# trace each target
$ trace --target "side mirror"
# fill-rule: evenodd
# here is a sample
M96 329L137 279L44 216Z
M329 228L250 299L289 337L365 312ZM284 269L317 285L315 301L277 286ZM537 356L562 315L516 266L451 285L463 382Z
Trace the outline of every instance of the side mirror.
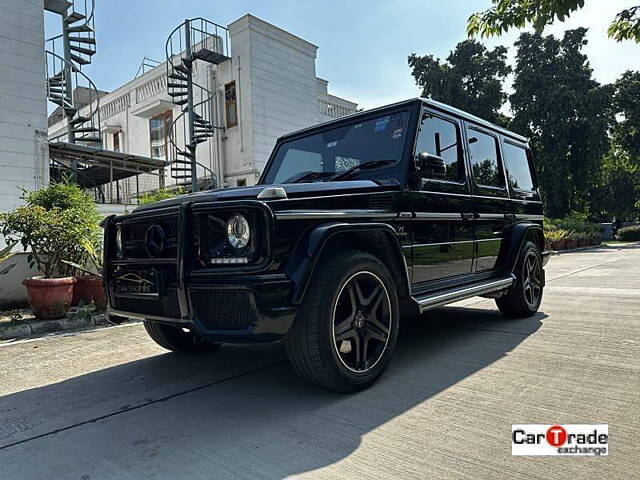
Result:
M422 152L417 155L417 166L420 174L428 178L446 178L446 164L443 158L426 152Z

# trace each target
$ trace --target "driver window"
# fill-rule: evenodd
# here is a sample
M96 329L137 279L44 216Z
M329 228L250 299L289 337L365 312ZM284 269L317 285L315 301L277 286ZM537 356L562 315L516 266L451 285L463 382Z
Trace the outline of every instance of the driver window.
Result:
M446 172L444 177L438 177L437 180L461 183L465 182L464 161L461 148L460 135L458 127L455 123L426 113L423 117L419 134L417 139L415 153L418 154L424 152L432 154L442 158L445 164ZM423 180L432 180L436 178L423 174L421 176Z

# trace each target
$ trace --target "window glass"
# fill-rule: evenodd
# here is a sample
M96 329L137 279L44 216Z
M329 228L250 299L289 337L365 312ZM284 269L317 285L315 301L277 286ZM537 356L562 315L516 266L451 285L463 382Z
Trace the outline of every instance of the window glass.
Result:
M384 177L385 166L391 166L400 161L407 127L408 113L403 111L369 119L360 122L332 128L285 142L278 146L273 161L269 163L269 168L264 177L263 184L302 182L330 181L334 176L367 162L379 162L379 168L366 168L354 172L354 176L348 179L355 179L362 175L367 175L366 179L379 174ZM377 164L373 163L368 167L373 167Z
M150 132L151 157L168 160L167 152L168 136L172 121L172 115L171 111L169 111L154 117L149 120Z
M480 185L500 187L504 186L503 176L501 175L498 163L497 142L493 136L487 135L473 129L469 129L469 148L472 171L476 184Z
M513 188L532 191L535 190L528 160L526 149L503 141L503 153L510 183Z
M454 123L440 118L429 115L424 115L415 150L416 155L420 153L426 152L443 158L446 166L446 174L444 178L438 176L438 179L451 181L462 182L465 180L463 158L461 154L458 128Z
M236 94L236 88L235 81L225 84L225 103L226 123L227 129L238 125L237 99Z

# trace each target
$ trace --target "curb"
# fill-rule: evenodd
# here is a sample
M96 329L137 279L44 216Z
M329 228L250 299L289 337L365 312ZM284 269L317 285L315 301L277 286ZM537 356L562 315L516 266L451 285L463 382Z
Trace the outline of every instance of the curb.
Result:
M552 256L553 255L559 255L567 253L571 253L579 251L589 250L596 249L608 246L604 243L599 245L594 245L582 247L579 247L571 249L566 249L555 251L557 250L550 250Z
M35 335L39 335L60 332L88 329L96 326L100 324L98 317L104 317L104 315L97 315L83 318L72 318L68 317L56 320L39 320L34 317L8 322L0 323L0 340L13 340Z

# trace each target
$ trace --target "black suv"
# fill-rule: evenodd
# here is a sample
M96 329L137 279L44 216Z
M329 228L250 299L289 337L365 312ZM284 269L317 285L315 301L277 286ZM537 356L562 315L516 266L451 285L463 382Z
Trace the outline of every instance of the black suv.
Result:
M280 137L257 185L191 194L141 207L129 215L109 217L105 222L105 277L111 314L142 319L151 338L170 351L199 352L217 349L223 342L263 342L284 339L290 360L299 374L334 391L356 391L373 383L387 366L396 345L400 312L416 313L473 296L495 297L498 308L509 317L530 316L539 309L545 280L543 268L549 256L543 252L542 206L531 155L526 138L451 107L430 100L415 99L349 116Z

